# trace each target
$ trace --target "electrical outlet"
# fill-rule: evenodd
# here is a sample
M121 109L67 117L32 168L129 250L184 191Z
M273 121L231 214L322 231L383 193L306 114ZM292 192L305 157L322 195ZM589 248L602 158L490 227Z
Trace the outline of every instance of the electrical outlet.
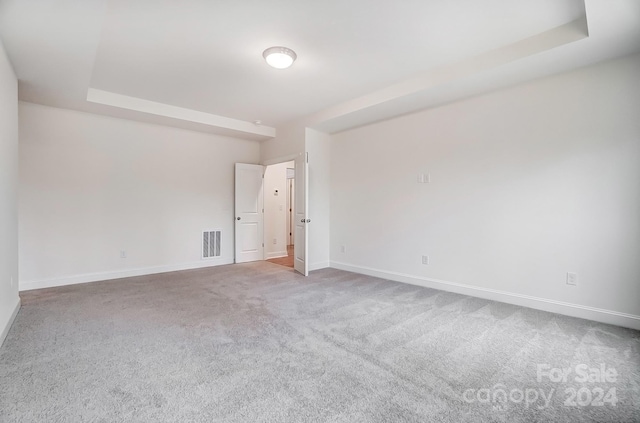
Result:
M273 240L273 244L276 245L277 244L277 240L275 237Z
M577 273L567 272L566 283L567 285L576 286L577 286L578 282L578 275L576 274Z
M423 255L422 258L422 264L425 265L429 265L429 256L425 255Z
M340 252L342 253L346 253L346 247L345 245L341 245L340 248Z
M120 253L120 258L127 258L127 254L125 250L121 250Z

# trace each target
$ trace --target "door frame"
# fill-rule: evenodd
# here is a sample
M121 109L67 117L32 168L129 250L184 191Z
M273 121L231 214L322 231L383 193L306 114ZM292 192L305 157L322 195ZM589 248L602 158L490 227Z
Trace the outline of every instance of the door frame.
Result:
M280 164L293 161L293 163L298 156L299 158L299 154L291 154L276 158L267 160L260 163L265 167L265 173L268 166ZM264 239L265 236L264 231L264 224L263 227L263 238L266 245L269 240ZM294 217L291 215L292 222ZM265 258L266 261L266 255ZM293 234L292 237L293 239Z
M279 171L295 166L295 160L288 160L283 162L264 165L264 220L263 229L264 259L269 260L288 256L288 251L287 247L290 245L290 223L294 221L289 212L289 208L293 207L289 202L289 180L285 170L283 174L273 172L275 167L280 167ZM275 249L271 247L277 238L279 248ZM275 196L281 197L274 200L271 196ZM273 204L283 202L277 205Z
M302 157L305 164L304 168L307 168L307 177L308 174L307 151L305 149L304 151L282 156L260 162L265 168L271 165L283 163L291 161L297 161ZM306 233L304 245L298 245L299 243L294 242L294 268L295 266L295 259L296 249L303 247L306 266L306 273L301 273L306 277L308 274L308 246L309 242L308 229ZM309 214L308 205L308 201L306 202L305 213L307 217ZM309 194L308 189L305 189L305 196L308 200ZM294 186L297 186L299 181L295 178ZM296 163L296 172L298 171L298 167ZM295 204L294 206L294 213L295 211ZM308 188L308 182L306 184ZM264 232L263 237L264 239Z

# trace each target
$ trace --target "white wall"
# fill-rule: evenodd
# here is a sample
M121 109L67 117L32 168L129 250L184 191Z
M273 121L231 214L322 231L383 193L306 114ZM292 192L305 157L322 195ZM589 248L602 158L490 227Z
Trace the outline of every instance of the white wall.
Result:
M17 79L5 52L4 47L0 41L0 346L4 340L19 308L18 283L18 140L18 112Z
M257 142L219 136L48 107L20 102L20 281L21 289L103 279L233 262L234 196L234 162L259 163L260 146ZM201 230L218 228L223 230L222 257L213 261L201 260ZM122 250L126 251L127 258L119 257Z
M309 253L308 258L310 271L328 267L330 254L329 244L330 236L330 197L331 189L330 185L331 137L324 133L306 127L305 138L305 148L309 156L309 184L308 202L309 206L308 216L311 220L309 227Z
M278 163L294 159L297 156L304 153L305 145L305 126L294 122L290 124L281 126L276 129L276 137L269 140L262 141L260 147L261 163L267 165Z
M331 261L333 266L419 284L482 296L640 328L640 91L640 55L633 56L550 77L464 101L356 129L333 136L331 147ZM565 285L566 272L578 273L579 287ZM431 184L417 184L419 173L431 173ZM430 256L430 265L421 265L421 255Z
M294 168L294 161L268 166L265 172L264 183L264 227L265 259L287 256L288 233L287 220L288 211L287 206L287 189L288 181L286 177L286 168Z

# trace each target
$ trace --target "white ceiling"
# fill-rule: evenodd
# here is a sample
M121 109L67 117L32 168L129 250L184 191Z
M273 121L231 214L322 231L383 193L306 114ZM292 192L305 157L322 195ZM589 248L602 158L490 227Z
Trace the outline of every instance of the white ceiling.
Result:
M504 86L640 50L640 0L332 0L314 1L292 0L27 0L0 0L0 34L20 82L20 99L43 104L256 139L273 137L273 128L301 118L311 126L332 132L436 105ZM288 70L273 70L262 60L261 51L276 44L294 48L299 58ZM262 126L252 124L260 119Z

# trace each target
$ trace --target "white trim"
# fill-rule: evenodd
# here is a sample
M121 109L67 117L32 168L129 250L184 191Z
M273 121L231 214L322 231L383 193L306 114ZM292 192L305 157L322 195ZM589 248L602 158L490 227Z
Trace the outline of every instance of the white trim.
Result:
M288 255L287 251L276 251L278 252L273 252L267 253L265 257L266 260L284 257L287 257Z
M626 313L548 299L469 285L441 280L416 276L400 273L381 270L363 266L359 266L335 261L331 261L331 267L338 269L414 285L442 290L502 302L585 319L640 330L640 316Z
M13 310L8 320L4 326L0 335L0 348L5 340L10 330L11 326L12 326L19 311L21 306L21 301L20 297L17 297L17 300Z
M312 263L309 264L309 271L313 271L322 269L326 268L331 267L329 262L327 261L324 262Z
M23 291L53 287L85 283L117 279L138 276L177 271L195 269L229 264L233 264L233 259L221 259L213 258L196 262L179 264L132 269L117 271L92 273L37 280L25 281L20 281L20 291Z

